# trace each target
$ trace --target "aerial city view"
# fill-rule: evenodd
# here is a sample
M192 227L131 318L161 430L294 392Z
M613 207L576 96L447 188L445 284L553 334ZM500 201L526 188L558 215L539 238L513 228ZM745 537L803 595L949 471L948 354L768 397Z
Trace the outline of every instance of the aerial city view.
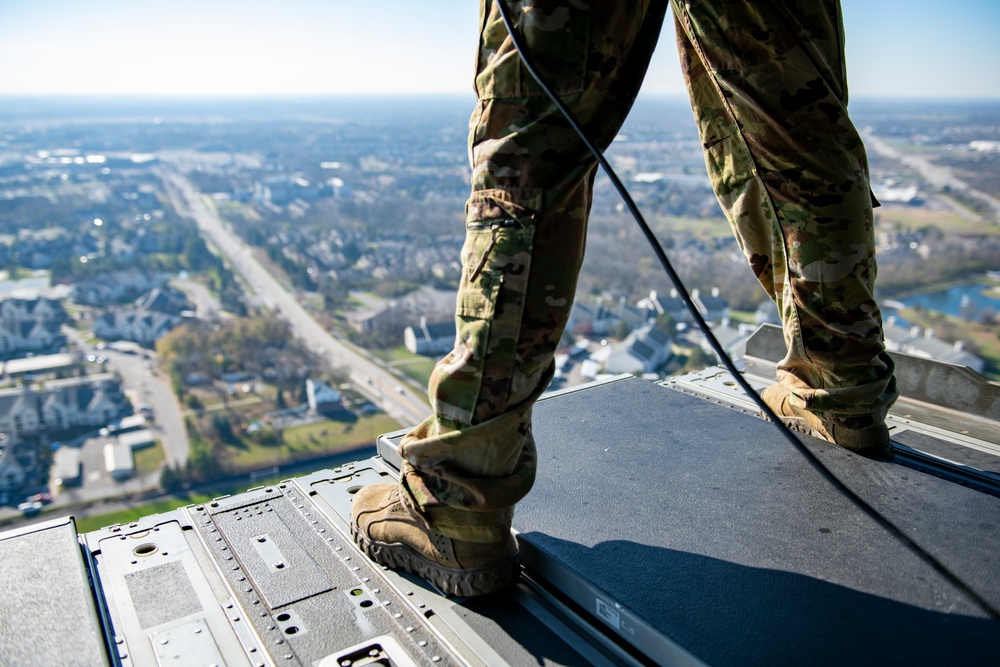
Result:
M7 108L2 121L0 251L3 297L0 490L6 520L55 506L80 508L102 500L191 488L205 482L259 475L373 444L373 436L420 420L430 367L454 339L452 316L468 176L462 127L464 98L315 100L294 109L280 103L166 102L155 111L127 101L81 103L68 114L61 103L34 102ZM861 102L854 114L868 141L876 208L880 297L889 348L964 365L1000 381L1000 198L1000 106L989 104ZM608 154L669 251L720 341L738 359L749 332L778 315L761 289L746 278L744 262L710 188L684 99L642 100ZM552 388L588 382L606 374L630 373L656 379L713 364L713 358L606 180L598 179L588 242L588 254Z
M66 591L49 656L80 654L115 664L499 665L504 664L795 664L810 656L819 664L970 664L997 651L1000 369L1000 8L982 0L958 0L948 13L922 0L903 15L891 0L848 0L805 9L793 2L719 3L722 18L793 7L797 29L732 26L712 38L733 47L731 68L708 62L719 53L696 14L715 3L638 3L668 15L639 94L605 155L651 228L642 230L606 172L590 185L563 116L544 106L499 9L513 8L533 48L542 52L586 35L584 100L599 96L597 128L631 103L632 54L654 43L639 36L611 46L596 4L544 2L427 3L290 0L286 3L36 3L14 0L0 5L0 556L12 563L0 580L0 664L29 664L51 590ZM680 279L669 278L646 236L656 236ZM516 73L517 104L503 99L503 68ZM796 79L792 59L808 60L817 80ZM873 271L868 201L872 202L877 279Z

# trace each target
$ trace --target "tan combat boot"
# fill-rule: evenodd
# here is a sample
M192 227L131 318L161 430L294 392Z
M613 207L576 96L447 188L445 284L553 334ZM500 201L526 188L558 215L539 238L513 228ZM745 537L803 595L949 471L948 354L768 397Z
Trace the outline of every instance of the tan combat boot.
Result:
M790 429L822 439L868 457L892 460L893 456L893 447L883 418L870 415L829 415L821 416L808 410L794 406L791 401L791 393L778 383L765 388L761 395L762 399Z
M457 539L432 528L422 514L415 509L409 495L397 484L386 483L367 486L357 492L352 501L352 536L363 552L376 562L394 569L403 569L423 577L447 594L459 596L482 595L500 590L514 583L520 574L517 543L509 530L513 509L499 512L469 512L446 507L426 509L427 514L443 530L462 534L473 539Z

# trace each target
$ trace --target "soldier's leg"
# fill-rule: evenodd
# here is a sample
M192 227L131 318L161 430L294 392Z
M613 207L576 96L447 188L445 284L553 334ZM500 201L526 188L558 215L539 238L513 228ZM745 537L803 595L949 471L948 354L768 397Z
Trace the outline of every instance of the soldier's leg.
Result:
M450 546L508 541L512 506L528 492L534 479L536 461L531 431L531 407L553 376L553 355L568 318L583 253L596 162L569 125L524 68L493 2L483 1L476 83L478 102L469 126L473 192L467 206L467 232L456 316L458 332L455 349L436 366L428 388L434 414L410 432L399 445L404 464L400 489L362 490L355 502L354 523L362 545L376 540L370 527L377 520L384 526L404 515L430 535L442 535ZM599 146L609 146L634 101L662 24L666 0L647 2L564 3L508 2L534 61ZM442 562L466 572L478 558L453 559L429 546L420 556L418 569L434 576ZM414 545L421 540L409 533L397 539ZM406 506L406 512L387 510L396 501ZM398 500L378 500L375 496L395 493ZM404 567L418 562L408 554Z
M880 422L897 395L892 362L883 348L881 315L873 297L876 268L872 206L866 157L860 137L848 118L846 79L839 3L835 0L781 1L682 0L673 3L681 58L713 185L742 249L762 286L778 304L789 352L777 369L791 406L852 421L847 425Z

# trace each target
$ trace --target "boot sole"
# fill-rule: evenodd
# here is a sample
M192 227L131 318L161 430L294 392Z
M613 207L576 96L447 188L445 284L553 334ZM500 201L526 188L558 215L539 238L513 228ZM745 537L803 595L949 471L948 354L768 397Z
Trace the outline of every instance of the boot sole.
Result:
M856 449L839 443L832 443L865 457L891 461L894 457L894 449L891 441L887 439L885 443ZM779 416L782 422L788 429L828 442L830 441L825 434L809 425L807 421L798 417ZM772 421L762 410L759 415L767 421Z
M504 560L474 568L453 568L436 563L419 554L407 545L400 543L383 543L369 539L352 524L351 531L354 541L365 554L376 563L398 570L404 570L424 578L448 595L467 597L483 595L499 591L514 584L520 576L520 561L518 552Z

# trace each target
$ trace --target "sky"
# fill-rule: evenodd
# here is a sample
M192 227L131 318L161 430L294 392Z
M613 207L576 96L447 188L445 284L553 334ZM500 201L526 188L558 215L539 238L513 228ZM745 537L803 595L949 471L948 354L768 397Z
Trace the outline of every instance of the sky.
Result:
M91 0L0 0L0 94L31 95L39 94L240 96L317 95L348 93L471 93L479 4L471 0ZM919 0L843 0L851 97L1000 98L1000 0L952 0L948 3ZM643 90L650 94L684 94L672 28L667 22Z

